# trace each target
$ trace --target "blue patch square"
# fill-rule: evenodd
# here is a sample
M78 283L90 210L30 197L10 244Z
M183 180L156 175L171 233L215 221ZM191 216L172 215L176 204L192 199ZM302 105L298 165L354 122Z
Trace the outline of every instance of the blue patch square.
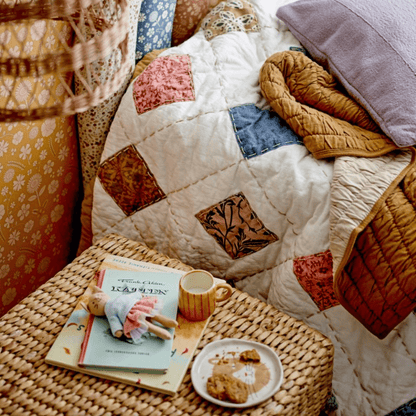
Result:
M406 403L387 415L385 416L416 416L416 398L415 398Z
M169 48L171 45L173 23L177 0L143 0L140 11L138 22L136 49L136 64L148 53L154 49L158 49Z
M276 149L282 146L296 144L303 145L302 139L294 133L284 120L279 117L274 111L262 110L253 104L248 104L232 108L229 111L238 144L243 155L247 159L257 156Z

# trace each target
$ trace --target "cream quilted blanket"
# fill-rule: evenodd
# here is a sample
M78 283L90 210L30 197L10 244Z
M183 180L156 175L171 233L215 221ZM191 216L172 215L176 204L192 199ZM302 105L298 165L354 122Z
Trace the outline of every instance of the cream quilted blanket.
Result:
M264 62L277 52L302 49L300 44L275 18L278 7L288 2L283 0L231 0L221 3L202 21L200 31L180 46L163 51L132 83L122 100L109 133L94 186L92 224L95 240L111 231L142 242L163 253L179 259L193 267L207 269L217 277L234 281L239 288L302 320L330 337L335 347L333 388L339 404L338 416L383 416L415 396L414 381L416 377L416 317L412 312L383 340L378 339L341 305L333 289L333 264L338 271L349 242L337 235L347 235L367 216L366 211L410 160L410 154L379 156L370 167L350 156L340 158L318 159L308 150L306 137L296 133L272 108L260 90L259 75ZM366 196L370 201L368 205L360 196L347 217L343 206L331 206L332 195L338 192L340 201L352 199L343 189L335 187L335 183L350 184L349 193L357 190L345 169L352 173L356 170L366 183L379 182ZM383 172L380 178L373 172Z

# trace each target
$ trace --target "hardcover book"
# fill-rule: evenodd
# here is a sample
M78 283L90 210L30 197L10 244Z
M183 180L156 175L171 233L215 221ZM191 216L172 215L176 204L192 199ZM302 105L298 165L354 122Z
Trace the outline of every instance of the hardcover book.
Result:
M102 369L82 367L77 364L81 351L81 347L90 315L82 308L80 301L86 302L97 280L93 279L79 300L77 305L46 356L45 363L54 365L93 376L137 386L165 394L172 395L176 394L192 359L193 355L210 320L198 322L187 321L179 312L177 316L178 326L175 331L173 342L169 367L165 374L153 374L141 372ZM108 255L101 264L100 270L106 269L140 271L166 271L180 275L186 272L175 269L146 262L138 261L118 256Z
M169 366L173 340L174 328L166 328L171 335L171 340L163 340L150 332L146 332L142 335L137 344L127 337L117 338L112 335L108 316L95 316L90 314L88 322L78 364L87 367L127 370L132 370L155 373L165 372ZM160 314L172 319L176 320L178 305L179 283L180 275L176 273L157 271L135 271L104 269L97 273L97 285L113 300L118 297L136 296L138 291L142 296L156 297L164 303Z

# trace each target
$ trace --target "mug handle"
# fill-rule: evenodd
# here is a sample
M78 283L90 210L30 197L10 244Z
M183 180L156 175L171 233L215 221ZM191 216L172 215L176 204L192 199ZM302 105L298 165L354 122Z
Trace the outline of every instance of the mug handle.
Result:
M226 300L232 295L232 288L229 284L225 283L219 283L215 285L216 289L216 301L219 302ZM226 291L221 295L217 292L218 290L219 289L225 289Z

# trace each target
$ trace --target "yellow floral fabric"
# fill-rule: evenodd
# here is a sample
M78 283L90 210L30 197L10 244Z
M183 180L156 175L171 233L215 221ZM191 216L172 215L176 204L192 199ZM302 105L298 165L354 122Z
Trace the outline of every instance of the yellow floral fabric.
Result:
M74 215L79 189L78 149L74 117L7 123L0 123L0 316L65 266L70 260L74 222ZM69 42L71 35L71 29L62 22L56 21L39 20L30 25L24 24L8 25L0 28L0 46L11 54L23 57L27 55L52 52L60 43L55 36L65 36ZM0 84L0 104L11 102L25 108L34 105L35 101L44 102L49 99L64 96L61 83L50 74L39 78L27 78L23 80L3 80ZM14 99L10 101L11 94Z

